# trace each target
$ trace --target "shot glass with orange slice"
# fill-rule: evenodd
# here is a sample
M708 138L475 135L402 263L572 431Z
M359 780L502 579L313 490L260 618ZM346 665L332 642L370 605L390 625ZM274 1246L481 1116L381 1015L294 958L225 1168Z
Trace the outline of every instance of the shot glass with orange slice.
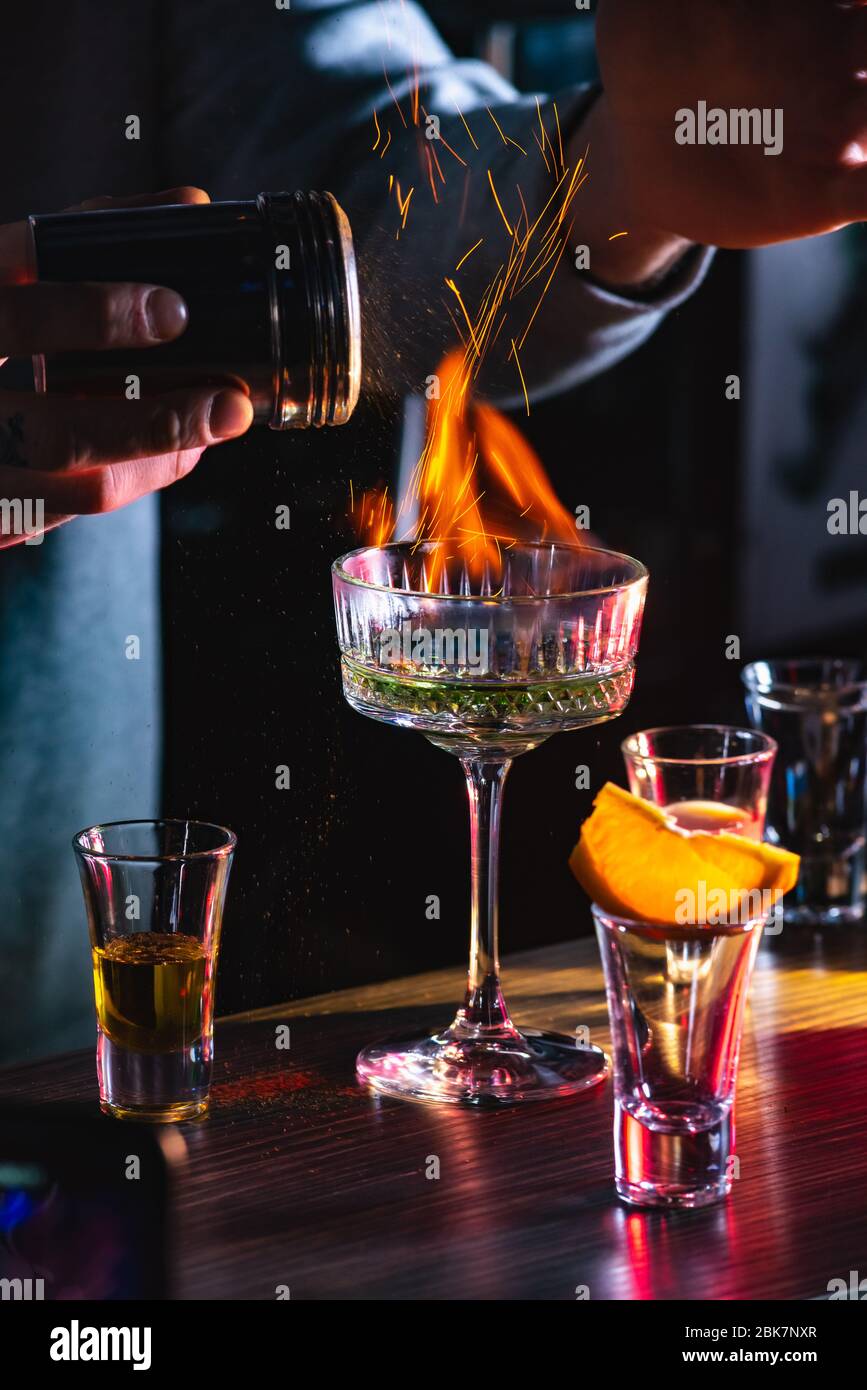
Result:
M664 808L682 828L692 830L727 831L759 841L763 839L772 772L778 746L773 739L761 732L729 726L697 724L649 729L634 733L621 743L631 793Z
M662 809L609 783L600 790L569 863L576 877L593 900L593 915L602 956L613 1047L615 1102L615 1188L623 1200L641 1206L700 1207L727 1197L739 1170L735 1152L734 1103L745 1004L761 932L772 909L797 880L798 856L731 832L685 829Z

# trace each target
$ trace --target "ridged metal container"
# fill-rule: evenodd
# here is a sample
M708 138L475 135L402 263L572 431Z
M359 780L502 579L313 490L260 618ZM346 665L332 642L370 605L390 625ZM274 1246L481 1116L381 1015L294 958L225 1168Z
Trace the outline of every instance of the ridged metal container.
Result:
M36 390L124 398L131 374L138 378L142 397L195 385L235 385L250 395L255 421L279 429L342 424L348 420L358 399L361 375L361 339L358 285L350 224L339 205L330 193L261 193L255 200L102 210L31 217L35 277L43 281L76 282L89 281L149 283L177 290L189 306L189 323L183 334L172 342L139 350L61 353L33 358Z

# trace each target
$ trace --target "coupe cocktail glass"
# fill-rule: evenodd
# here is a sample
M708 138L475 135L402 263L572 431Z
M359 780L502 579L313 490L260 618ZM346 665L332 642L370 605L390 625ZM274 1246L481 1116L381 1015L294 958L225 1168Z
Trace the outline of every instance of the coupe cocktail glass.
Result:
M515 1028L510 1019L499 980L497 908L499 818L503 785L513 758L535 748L554 733L607 721L623 712L631 695L648 572L640 562L615 552L556 544L522 544L503 550L501 560L473 579L460 542L437 541L360 549L334 562L332 573L345 698L356 710L378 720L417 730L461 760L468 787L471 823L472 897L469 974L465 1001L450 1027L373 1044L358 1054L358 1075L378 1091L407 1098L475 1105L518 1102L574 1093L600 1082L608 1072L602 1051L558 1034Z

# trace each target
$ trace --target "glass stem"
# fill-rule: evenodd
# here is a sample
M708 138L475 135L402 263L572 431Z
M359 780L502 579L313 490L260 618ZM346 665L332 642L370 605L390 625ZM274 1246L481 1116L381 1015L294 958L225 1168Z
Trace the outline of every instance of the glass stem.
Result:
M467 991L464 1006L458 1012L453 1029L465 1037L469 1035L484 1036L514 1032L500 986L498 948L498 883L500 816L503 786L512 760L493 762L467 758L461 760L466 779L470 810L471 848L471 937Z

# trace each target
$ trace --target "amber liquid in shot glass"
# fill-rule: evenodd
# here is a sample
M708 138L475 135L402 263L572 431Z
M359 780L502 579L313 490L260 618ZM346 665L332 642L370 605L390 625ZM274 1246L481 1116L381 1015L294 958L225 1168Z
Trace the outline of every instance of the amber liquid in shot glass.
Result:
M90 928L97 1024L97 1066L101 1108L116 1117L168 1123L202 1115L208 1104L213 1052L213 997L223 906L235 840L230 831L183 820L96 826L75 836L74 846L82 878Z

